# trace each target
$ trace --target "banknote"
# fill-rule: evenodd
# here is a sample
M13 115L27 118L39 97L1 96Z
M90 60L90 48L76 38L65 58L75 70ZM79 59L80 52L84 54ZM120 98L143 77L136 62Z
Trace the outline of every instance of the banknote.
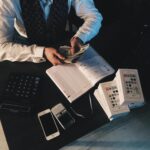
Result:
M88 48L89 46L89 44L85 45L83 45L80 49L79 51L78 51L72 55L70 51L71 46L70 48L70 46L63 45L65 46L60 46L59 51L58 52L65 57L65 58L64 62L67 63L73 63L77 61L75 60L78 60L84 53Z

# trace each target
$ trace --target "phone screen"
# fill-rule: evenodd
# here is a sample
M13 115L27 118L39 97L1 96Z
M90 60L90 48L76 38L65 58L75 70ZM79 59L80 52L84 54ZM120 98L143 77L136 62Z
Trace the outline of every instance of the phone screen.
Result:
M74 120L70 114L66 111L64 111L61 116L60 114L58 118L59 120L65 128L66 128L72 124L73 122L74 124Z
M57 132L58 130L54 122L54 120L51 114L52 113L48 113L46 114L45 114L41 116L40 117L41 122L44 129L44 131L47 137L48 136L52 134Z

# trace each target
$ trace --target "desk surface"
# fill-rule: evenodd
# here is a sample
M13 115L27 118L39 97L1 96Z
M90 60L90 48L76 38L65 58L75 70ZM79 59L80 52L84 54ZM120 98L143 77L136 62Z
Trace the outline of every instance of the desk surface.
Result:
M64 147L60 150L87 150L149 150L150 148L150 104L147 103L144 107L132 110L128 115L122 118L120 118L109 123L93 131L87 135Z
M83 113L86 119L79 118L74 114L72 114L76 120L75 125L68 129L64 131L60 128L61 135L53 140L49 141L46 141L42 131L41 127L37 118L37 113L41 111L51 107L60 102L62 102L66 107L69 111L70 104L55 85L46 74L45 70L50 67L49 63L36 64L30 63L20 63L2 62L0 65L1 72L0 77L0 90L2 90L8 78L9 73L13 72L22 73L31 73L41 75L42 79L42 87L40 91L40 97L37 103L35 112L31 114L26 115L22 114L18 114L6 112L0 112L0 119L2 123L6 136L10 150L45 150L50 148L54 150L59 148L65 145L86 134L95 129L108 122L108 120L101 107L97 103L93 96L92 100L94 111L93 115L91 113L88 101L88 94L83 95L77 102L71 105L78 113Z
M37 119L37 114L27 115L22 115L10 113L4 113L0 112L0 119L3 125L10 150L46 150L50 148L54 150L62 148L62 150L85 150L89 149L94 150L114 150L118 149L125 150L150 150L149 138L150 140L150 132L149 128L150 124L150 106L148 103L142 108L131 111L130 114L125 117L117 119L110 123L109 123L103 111L99 106L95 99L93 98L94 113L91 115L89 112L89 106L84 102L87 101L87 95L85 95L80 98L79 103L72 104L74 108L80 108L78 111L90 117L86 119L82 119L76 118L77 122L73 127L65 131L61 130L61 136L51 141L46 141L43 135L41 128ZM10 72L15 72L36 73L43 76L43 83L41 91L41 97L39 105L36 111L40 111L51 107L61 101L68 109L70 105L67 102L65 98L54 84L47 76L44 71L51 66L46 63L41 64L25 63L16 63L4 62L0 64L1 73L0 76L0 90L1 90L7 79Z

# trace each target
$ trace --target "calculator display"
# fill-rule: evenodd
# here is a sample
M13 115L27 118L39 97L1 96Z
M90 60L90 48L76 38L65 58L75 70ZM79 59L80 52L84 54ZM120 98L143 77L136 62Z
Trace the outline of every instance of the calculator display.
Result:
M2 109L9 110L15 112L21 111L22 112L29 112L30 111L30 107L21 106L17 105L6 104L2 104L0 108Z

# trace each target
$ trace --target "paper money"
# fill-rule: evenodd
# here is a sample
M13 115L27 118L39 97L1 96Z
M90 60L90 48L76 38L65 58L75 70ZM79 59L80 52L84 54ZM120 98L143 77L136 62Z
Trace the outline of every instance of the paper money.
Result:
M89 44L85 45L83 45L80 49L79 51L72 55L71 54L70 49L72 48L68 46L60 46L59 51L59 53L65 57L66 59L63 61L66 63L73 63L81 57L88 48L89 46Z

